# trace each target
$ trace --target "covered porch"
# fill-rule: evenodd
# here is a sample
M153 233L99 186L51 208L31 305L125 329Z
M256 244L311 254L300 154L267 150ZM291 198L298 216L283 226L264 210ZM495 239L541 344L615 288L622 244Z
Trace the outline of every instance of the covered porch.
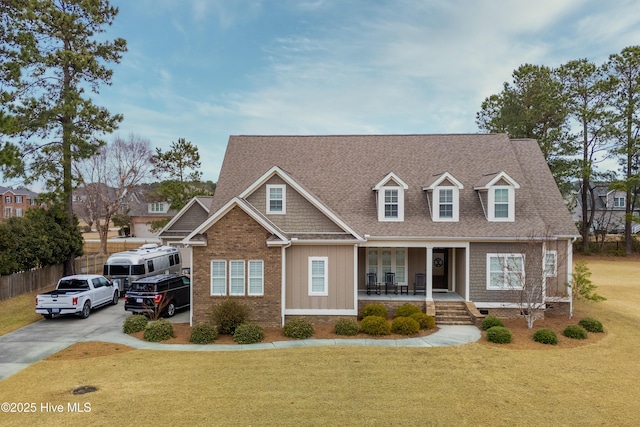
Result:
M468 279L469 275L469 244L465 242L435 242L431 243L403 242L386 243L379 245L369 241L366 246L358 247L358 270L357 277L358 301L419 301L423 302L436 301L469 301ZM378 285L379 292L367 287L368 275L373 274ZM393 273L395 286L385 286L385 277L389 273Z

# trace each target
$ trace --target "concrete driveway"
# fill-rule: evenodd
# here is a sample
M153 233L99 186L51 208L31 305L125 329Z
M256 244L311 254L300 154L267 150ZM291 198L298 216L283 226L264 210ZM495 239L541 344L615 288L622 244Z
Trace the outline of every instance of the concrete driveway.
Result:
M81 319L75 316L71 316L39 321L0 337L0 380L16 373L30 365L77 342L86 341L113 341L105 338L115 335L124 335L122 331L123 322L131 313L124 310L124 305L122 298L116 306L107 306L94 310L87 319ZM176 322L189 322L189 309L176 314L170 321Z

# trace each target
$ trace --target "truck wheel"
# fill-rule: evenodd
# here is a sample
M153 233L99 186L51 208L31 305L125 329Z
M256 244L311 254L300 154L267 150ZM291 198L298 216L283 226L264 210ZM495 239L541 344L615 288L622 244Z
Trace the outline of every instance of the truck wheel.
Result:
M113 297L111 304L113 305L117 305L119 297L119 291L115 291Z
M166 312L167 317L171 317L174 316L176 309L175 305L173 301L172 301L167 305Z
M80 314L81 319L85 319L89 317L91 309L91 306L89 301L86 301Z

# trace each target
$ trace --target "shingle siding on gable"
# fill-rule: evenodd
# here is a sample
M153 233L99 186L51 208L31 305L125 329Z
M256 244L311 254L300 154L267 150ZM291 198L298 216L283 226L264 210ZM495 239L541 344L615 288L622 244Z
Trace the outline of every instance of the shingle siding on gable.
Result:
M208 217L208 213L203 207L196 203L180 218L166 231L192 231L205 221Z
M266 215L266 185L271 185L278 184L285 185L285 183L279 176L274 176L250 195L246 200L251 204L277 226L285 232L296 233L306 233L321 232L325 233L342 232L344 231L340 228L290 186L286 188L286 215Z

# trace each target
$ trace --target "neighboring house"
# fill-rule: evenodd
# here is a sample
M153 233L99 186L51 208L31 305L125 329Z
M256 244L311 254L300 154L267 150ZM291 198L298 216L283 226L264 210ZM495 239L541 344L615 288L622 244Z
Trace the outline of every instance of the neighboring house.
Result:
M593 183L594 203L594 217L592 227L592 231L607 234L623 234L625 226L626 200L626 191L614 190L609 189L609 183ZM575 200L572 206L573 218L576 223L581 223L582 219L582 202L579 191L575 196ZM632 221L632 234L640 232L640 224ZM588 199L588 207L590 213L592 209L591 199ZM640 215L640 210L634 207L633 211L635 215Z
M211 211L210 210L213 199L213 196L196 196L191 199L167 224L156 236L160 238L163 245L175 246L179 248L182 256L182 265L187 268L191 265L191 251L181 242L185 238L207 219Z
M166 201L151 201L146 195L150 192L145 186L141 186L128 197L126 213L130 218L130 230L131 236L140 238L145 237L153 238L157 237L155 232L151 231L151 223L158 220L169 219L175 216L178 211L170 209L170 203Z
M16 188L0 186L0 193L1 197L0 202L0 212L1 218L21 217L25 215L26 210L36 205L36 198L39 194L24 188Z
M279 326L292 316L307 316L320 323L341 316L356 317L364 304L379 301L391 307L413 301L431 312L441 299L459 299L487 313L517 309L517 295L505 284L505 263L521 266L522 274L545 276L545 300L559 307L571 304L565 284L571 277L572 241L578 233L536 141L527 139L511 139L501 134L472 134L464 135L266 136L230 136L209 217L182 241L191 248L193 283L192 323L207 321L213 307L225 298L234 298L250 306L252 319L266 326ZM408 295L381 295L366 295L365 274L375 272L380 283L388 271L395 273L395 282L408 286ZM554 243L538 240L533 243L546 264L527 267L521 248L532 237L545 236ZM414 296L416 274L425 274L426 290Z

